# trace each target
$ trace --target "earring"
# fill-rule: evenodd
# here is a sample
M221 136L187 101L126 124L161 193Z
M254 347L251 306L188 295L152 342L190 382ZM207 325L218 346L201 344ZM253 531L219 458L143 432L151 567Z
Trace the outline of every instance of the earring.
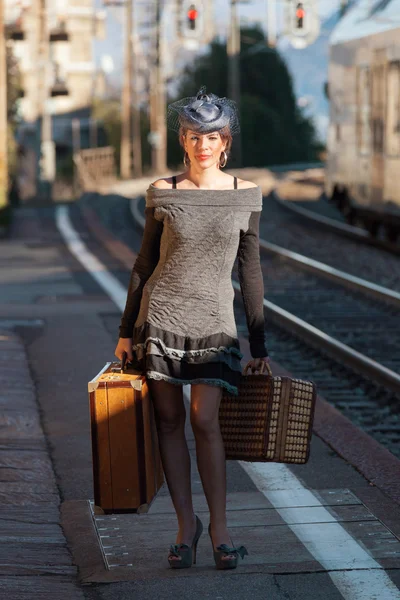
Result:
M190 165L190 160L187 152L185 151L184 157L183 158L183 162L185 166L185 167L189 167Z
M226 153L224 150L220 156L224 155L223 158L223 162L221 161L221 157L220 158L220 167L223 168L226 166L227 162L227 158L228 158Z

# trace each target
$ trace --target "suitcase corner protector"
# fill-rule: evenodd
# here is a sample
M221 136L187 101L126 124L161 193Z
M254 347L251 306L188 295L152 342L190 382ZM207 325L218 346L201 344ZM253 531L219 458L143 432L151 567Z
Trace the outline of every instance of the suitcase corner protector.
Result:
M105 510L101 507L98 505L94 504L92 509L94 517L95 516L102 516L106 514Z
M141 391L143 383L141 378L137 378L139 379L131 380L130 379L130 384L133 389Z
M99 382L97 381L92 381L88 382L88 389L89 393L91 393L97 390L98 386L99 386Z

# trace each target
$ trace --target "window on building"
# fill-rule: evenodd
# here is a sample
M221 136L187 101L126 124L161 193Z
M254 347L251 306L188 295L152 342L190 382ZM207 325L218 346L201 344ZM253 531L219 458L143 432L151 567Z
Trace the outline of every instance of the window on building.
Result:
M400 156L400 61L389 63L388 73L387 90L388 90L387 99L386 141L386 151L389 156Z
M370 70L368 66L362 66L358 68L357 87L357 110L358 114L357 119L357 139L359 151L362 154L367 154L370 152L371 138L371 126L370 122L371 110Z

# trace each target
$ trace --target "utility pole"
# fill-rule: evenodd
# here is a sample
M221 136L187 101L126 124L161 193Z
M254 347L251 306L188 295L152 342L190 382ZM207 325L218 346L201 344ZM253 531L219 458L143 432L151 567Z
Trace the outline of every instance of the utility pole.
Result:
M141 120L139 99L138 86L138 73L139 75L138 62L139 58L138 45L135 33L132 31L133 40L132 45L134 60L132 76L133 77L132 98L132 122L133 144L133 173L134 177L142 177L142 160L141 137Z
M162 59L163 50L162 45L162 28L161 24L162 18L162 9L161 4L162 0L156 0L156 12L155 19L156 23L155 58L154 65L151 76L150 109L151 138L152 148L152 168L156 174L161 174L167 170L166 137L165 86Z
M124 20L125 24L124 57L124 73L122 95L122 117L121 140L120 167L121 177L124 179L130 179L132 175L131 164L131 155L132 145L131 141L132 133L131 110L132 102L132 45L131 41L132 39L133 11L132 0L125 0L125 16Z
M8 174L7 151L7 74L6 47L4 17L4 0L0 0L0 210L6 209L8 202Z
M206 35L210 43L214 39L215 35L215 28L216 28L214 15L214 11L213 0L207 0L203 2L205 12L204 19L204 27L203 31L204 31L203 35Z
M267 0L267 5L268 13L267 18L268 42L268 46L272 48L276 46L277 38L277 13L276 0Z
M133 166L133 175L137 177L141 176L142 172L141 134L140 127L140 111L138 110L137 87L137 66L138 55L135 51L133 39L135 39L134 22L134 11L133 4L134 0L103 0L104 6L117 7L124 7L124 67L123 84L121 100L121 141L120 164L120 171L122 179L128 179L132 177L132 164Z
M72 130L72 138L73 156L75 157L81 149L81 135L80 120L77 118L73 118L71 122ZM79 178L78 165L74 162L74 178L73 187L75 196L78 197L79 193L79 187L80 183Z
M39 186L38 195L43 199L51 202L52 194L52 187L55 177L55 146L52 136L52 118L50 110L50 88L51 66L49 54L49 35L47 13L47 4L46 0L36 0L36 5L38 44L38 69L39 73L38 82L38 97L37 116L41 116L40 149L39 174Z
M240 113L240 32L240 25L237 14L237 8L238 0L231 0L231 10L230 29L227 41L228 69L228 97L236 102L238 113ZM234 165L236 167L242 167L241 135L238 135L232 152Z

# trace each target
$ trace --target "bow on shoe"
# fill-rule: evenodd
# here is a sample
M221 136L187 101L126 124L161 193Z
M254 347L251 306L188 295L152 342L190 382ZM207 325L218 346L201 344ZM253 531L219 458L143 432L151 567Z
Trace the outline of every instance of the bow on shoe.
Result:
M180 552L183 548L183 550L189 549L189 546L185 544L176 544L170 546L170 555L172 555L179 558L181 557Z
M217 547L217 551L221 551L225 554L228 555L239 554L242 559L243 559L245 555L249 555L247 550L243 545L238 548L233 547L231 548L226 545L227 544L223 544Z

